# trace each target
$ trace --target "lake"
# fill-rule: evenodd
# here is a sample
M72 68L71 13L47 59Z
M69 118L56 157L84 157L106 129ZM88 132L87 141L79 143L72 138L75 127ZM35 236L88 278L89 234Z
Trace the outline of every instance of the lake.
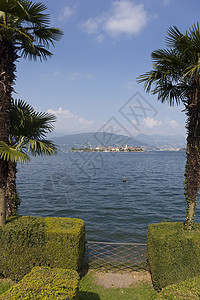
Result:
M57 156L32 158L30 163L18 166L17 184L22 202L19 213L24 215L69 217L82 218L85 222L88 240L116 242L146 242L147 228L149 224L164 221L185 221L184 175L186 156L184 151L170 152L128 153L93 153L87 152L77 153L61 151ZM195 221L200 221L200 212L198 204ZM122 182L125 176L127 182Z

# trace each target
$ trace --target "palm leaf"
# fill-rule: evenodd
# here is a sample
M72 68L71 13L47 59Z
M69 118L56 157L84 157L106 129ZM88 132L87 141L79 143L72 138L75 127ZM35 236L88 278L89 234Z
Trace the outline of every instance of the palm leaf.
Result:
M11 15L12 16L16 16L22 21L24 21L37 24L41 26L43 25L47 26L50 22L50 18L49 14L43 14L42 12L46 10L47 8L44 4L40 2L34 3L32 1L26 0L16 1L18 0L1 0L0 3L0 11L6 12L6 13Z
M29 139L27 145L27 152L30 152L33 156L40 155L47 155L49 156L57 153L58 150L57 149L55 145L55 144L48 140L33 140Z
M30 160L27 154L20 150L18 150L17 151L16 146L8 146L5 142L1 141L0 142L0 158L6 161L18 162L22 163L30 161Z
M22 57L36 60L37 56L41 60L46 60L47 58L52 56L52 53L48 50L51 45L54 46L54 42L59 40L63 34L61 30L57 28L53 28L49 27L50 21L50 15L43 12L48 8L44 4L40 2L34 3L29 0L0 0L0 11L5 13L6 18L2 17L0 19L0 31L2 35L12 42L12 43L16 48L16 50L20 52Z
M36 112L33 107L29 104L22 100L12 100L11 105L11 126L10 130L11 138L12 142L18 150L26 152L30 152L33 156L40 155L51 155L56 154L58 150L56 145L52 141L44 139L47 133L51 132L54 128L53 124L56 120L56 118L53 114Z
M45 14L43 13L47 8L42 2L38 2L34 3L31 1L25 1L27 0L21 2L23 2L23 7L25 8L29 15L29 19L26 21L32 22L30 23L36 24L40 26L47 26L49 23L50 25L50 18L49 14Z
M188 96L191 91L191 87L194 81L199 83L200 65L200 31L199 22L183 34L181 33L176 26L172 27L168 30L166 41L169 48L153 51L151 55L153 63L153 69L137 78L137 83L143 83L146 91L158 96L158 100L162 102L168 101L170 105L178 104L182 101L186 105L189 100Z
M177 46L181 41L184 38L183 35L176 26L173 26L172 28L171 26L167 32L166 42L167 46L171 47L176 48Z
M25 59L28 58L30 60L34 60L36 61L38 57L41 61L43 60L46 60L53 55L52 53L43 47L38 45L37 46L32 44L33 45L28 45L27 43L26 47L24 44L21 44L21 47L18 47L19 51L21 52L21 56L25 58Z
M41 44L47 47L51 46L50 45L51 43L54 47L54 41L58 41L59 40L61 36L61 32L60 29L56 28L49 28L41 27L37 27L33 29L33 33L35 37L36 41L37 39L38 44Z
M32 37L31 39L30 35L27 34L21 30L20 29L11 27L2 23L0 23L0 33L4 28L5 30L4 29L4 34L5 34L9 33L9 35L11 30L14 34L21 36L20 37L22 38L28 42L32 42Z
M56 117L52 114L46 113L41 113L35 112L35 111L32 106L21 100L14 100L16 101L12 101L11 105L12 109L11 110L11 135L18 139L18 137L24 136L31 139L40 139L45 137L47 133L53 132L54 128L54 122L56 121Z

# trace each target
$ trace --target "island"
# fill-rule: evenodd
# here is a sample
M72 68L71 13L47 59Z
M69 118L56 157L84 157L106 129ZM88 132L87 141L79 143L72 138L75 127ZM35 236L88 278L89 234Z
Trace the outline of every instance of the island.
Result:
M143 152L143 149L140 147L133 147L125 145L127 146L123 147L104 147L98 146L94 148L81 148L77 149L73 147L72 148L71 150L75 152Z

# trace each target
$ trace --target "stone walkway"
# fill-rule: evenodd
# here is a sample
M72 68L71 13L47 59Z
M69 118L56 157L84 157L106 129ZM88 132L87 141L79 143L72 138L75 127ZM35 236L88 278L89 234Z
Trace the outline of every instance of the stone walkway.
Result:
M149 273L150 272L144 271L122 272L108 272L96 271L95 273L96 283L105 287L106 288L126 288L135 283L142 282L140 281L145 281L151 283L151 277Z

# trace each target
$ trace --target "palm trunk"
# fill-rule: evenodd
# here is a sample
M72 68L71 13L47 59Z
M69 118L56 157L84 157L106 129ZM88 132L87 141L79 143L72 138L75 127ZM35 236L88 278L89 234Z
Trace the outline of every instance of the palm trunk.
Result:
M16 179L16 175L17 171L16 167L16 163L9 161L8 164L8 174L7 178L5 194L6 204L6 217L9 217L17 213L17 204L16 202L17 198Z
M186 228L190 230L192 229L194 221L196 202L197 204L197 197L200 185L200 96L199 89L195 88L192 93L190 98L190 102L187 107L187 117L188 115L187 124L188 135L187 140L187 158L185 176L185 193L187 206L186 215Z
M6 204L5 206L6 202L4 201L5 197L5 190L0 188L0 215L1 213L0 218L0 226L5 225L6 221Z
M12 89L12 85L14 81L15 77L15 65L14 63L17 58L16 52L11 42L0 36L0 140L7 143L9 143L10 116L10 104ZM0 158L0 196L1 194L0 201L0 225L5 224L5 209L6 205L5 201L5 193L6 185L8 174L8 163Z
M4 189L0 188L0 226L1 226L5 225L6 221L6 207L5 203L6 204L4 200L5 198L5 191Z

